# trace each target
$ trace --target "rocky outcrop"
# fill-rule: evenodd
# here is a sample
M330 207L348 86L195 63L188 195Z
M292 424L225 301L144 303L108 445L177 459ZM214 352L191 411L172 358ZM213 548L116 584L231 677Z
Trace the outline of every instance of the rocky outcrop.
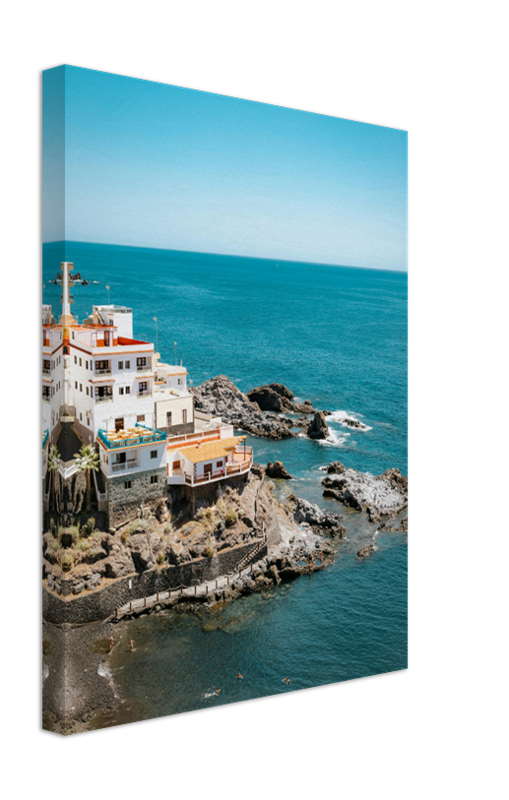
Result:
M371 544L361 548L357 553L357 557L358 555L359 559L363 560L368 557L373 553L375 552L376 548L373 544Z
M200 410L213 415L218 414L223 421L254 435L274 439L288 438L294 435L287 425L277 417L268 417L261 411L260 407L239 390L227 376L219 375L192 389L195 399L195 407Z
M322 481L324 488L324 496L333 497L345 505L360 511L366 511L371 522L379 522L384 517L394 517L408 505L408 478L402 475L398 469L390 469L378 476L373 476L368 473L362 473L354 469L347 469L339 462L335 462L327 469L334 468Z
M312 527L314 530L323 534L327 534L335 538L344 538L346 535L346 529L342 523L343 517L338 514L333 514L322 511L317 505L291 494L288 499L292 509L294 520L299 523L304 523Z
M314 439L327 439L329 434L328 426L323 412L317 411L315 414L313 419L306 432L309 438Z
M305 400L303 404L295 400L295 394L285 386L277 383L272 384L260 386L248 391L247 396L251 402L256 402L262 411L288 412L293 413L310 414L316 412L309 400Z
M271 478L280 479L292 479L291 475L286 469L281 461L275 461L274 463L268 462L266 469L266 475Z

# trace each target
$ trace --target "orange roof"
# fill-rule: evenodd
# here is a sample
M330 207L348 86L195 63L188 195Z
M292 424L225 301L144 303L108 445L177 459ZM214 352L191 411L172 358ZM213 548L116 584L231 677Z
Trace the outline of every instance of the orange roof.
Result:
M236 447L240 440L240 437L231 437L188 447L179 447L175 450L187 458L193 463L198 463L212 459L224 457Z

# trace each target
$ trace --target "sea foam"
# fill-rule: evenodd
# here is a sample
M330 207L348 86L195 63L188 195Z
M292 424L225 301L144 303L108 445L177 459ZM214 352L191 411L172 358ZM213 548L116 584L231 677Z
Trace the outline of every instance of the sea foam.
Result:
M345 427L349 427L348 425L348 421L359 423L363 427L355 428L355 430L364 431L368 431L373 429L364 423L352 414L348 414L345 410L336 410L326 417L326 422L336 422L340 424ZM362 416L360 413L358 416Z

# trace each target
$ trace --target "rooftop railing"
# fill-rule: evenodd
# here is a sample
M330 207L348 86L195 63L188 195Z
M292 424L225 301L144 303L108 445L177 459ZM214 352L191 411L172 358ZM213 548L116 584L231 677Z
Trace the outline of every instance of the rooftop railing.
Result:
M119 449L136 445L147 444L155 442L166 442L166 434L162 431L155 429L148 428L142 425L136 425L136 432L118 439L110 439L107 432L102 429L98 431L98 437L103 444L109 449ZM140 433L136 434L138 429L140 429Z

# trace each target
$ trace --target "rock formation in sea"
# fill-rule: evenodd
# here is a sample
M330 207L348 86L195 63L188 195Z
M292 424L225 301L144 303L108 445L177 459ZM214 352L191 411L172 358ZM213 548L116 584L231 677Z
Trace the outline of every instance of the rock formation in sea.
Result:
M253 402L235 386L229 378L223 375L219 375L206 381L202 384L193 388L196 409L215 415L220 415L223 421L254 435L274 439L288 438L295 435L286 424L277 417L265 415L257 404Z
M256 402L262 411L288 412L293 413L310 414L315 412L311 402L305 399L304 404L294 400L295 394L285 386L278 383L272 383L272 384L260 386L248 391L247 396L252 402Z
M317 411L308 427L306 432L309 438L314 439L327 439L329 435L329 429L323 412Z
M345 467L339 462L334 462L327 467L328 475L321 481L324 488L324 496L333 497L345 505L360 511L365 510L371 522L379 522L384 517L392 518L408 505L408 478L402 475L398 469L388 469L383 474L375 476Z
M269 462L267 463L266 472L267 477L271 478L280 479L292 479L292 476L284 466L281 461L276 461L273 463Z

